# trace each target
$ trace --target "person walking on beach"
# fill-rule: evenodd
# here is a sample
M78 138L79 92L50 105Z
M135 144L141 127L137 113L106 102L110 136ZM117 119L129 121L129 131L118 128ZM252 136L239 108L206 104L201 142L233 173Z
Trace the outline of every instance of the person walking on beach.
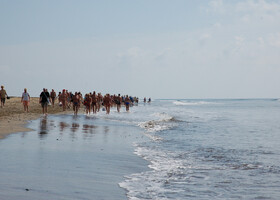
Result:
M59 101L62 103L63 111L67 110L66 109L67 95L66 91L64 88L63 90L59 97Z
M94 91L91 97L92 97L92 108L94 115L97 111L97 96L95 91Z
M116 95L114 100L115 102L117 107L117 111L120 112L121 105L122 99L120 95L119 93L117 97Z
M56 95L56 91L55 93L54 89L52 89L51 94L50 92L52 106L54 107Z
M73 106L74 114L75 115L79 114L78 113L78 112L80 105L80 97L78 93L79 92L75 92L75 93L72 97Z
M127 96L129 95L127 95L124 102L125 102L126 110L128 112L129 112L130 102L131 104L130 98Z
M27 94L27 89L25 88L23 93L22 94L21 102L23 103L24 109L25 112L29 112L28 108L29 109L30 96L28 92Z
M47 115L47 109L49 101L50 96L46 89L44 88L40 95L39 102L40 103L42 107L42 111L44 115Z
M0 92L1 102L1 108L3 108L5 103L6 97L8 98L8 96L5 89L4 90L4 86L2 84Z
M103 100L103 95L102 97L101 93L98 93L97 98L97 109L96 107L97 111L98 113L100 110L101 105Z
M88 94L86 94L85 97L84 102L86 113L86 114L90 114L91 109L91 105L92 101L91 96Z
M103 99L103 103L105 107L106 111L106 114L110 114L110 110L112 102L112 100L110 94L109 94L105 95L105 97Z

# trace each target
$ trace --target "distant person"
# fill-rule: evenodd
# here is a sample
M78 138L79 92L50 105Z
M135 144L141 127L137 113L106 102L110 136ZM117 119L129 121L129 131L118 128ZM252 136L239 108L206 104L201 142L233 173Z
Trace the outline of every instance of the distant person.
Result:
M67 110L66 109L67 98L67 94L65 89L63 89L63 90L59 97L59 101L62 103L63 111Z
M50 94L52 106L54 107L56 96L56 92L54 90L53 88Z
M44 115L47 115L47 110L49 102L49 98L50 98L49 92L46 92L48 91L44 88L40 95L39 103L40 103L42 107L42 111Z
M110 110L112 102L112 100L110 94L106 94L108 95L105 95L103 99L103 103L105 107L106 111L106 114L110 114Z
M61 92L59 92L58 96L57 94L58 102L59 106L62 106L61 97Z
M128 111L129 113L130 102L131 104L130 98L127 96L129 95L127 95L124 101L125 103L127 113Z
M86 114L90 114L92 100L91 96L88 94L86 94L84 100L84 104L86 112Z
M102 103L103 99L103 95L102 97L101 93L98 93L97 98L97 105L96 103L97 107L96 110L97 108L97 112L101 111L100 110L100 108L103 102Z
M116 96L114 100L117 106L117 111L120 112L121 105L122 99L119 93L118 96Z
M80 97L78 93L79 92L75 92L75 93L72 97L73 106L74 114L75 115L79 114L78 113L78 112L80 105Z
M93 113L96 113L97 111L97 96L95 91L94 91L91 97L92 97L92 107Z
M6 97L9 98L5 89L4 90L4 86L2 84L0 92L1 102L1 108L3 108L5 103Z
M69 110L71 102L70 99L71 101L70 91L69 93L67 89L66 91L66 95L67 95L66 101L66 105Z
M30 97L29 93L28 93L26 88L25 88L23 93L22 94L21 102L23 103L24 110L25 112L29 112L29 107Z
M148 103L151 103L151 98L149 98L148 101Z
M146 97L144 97L144 103L146 103Z

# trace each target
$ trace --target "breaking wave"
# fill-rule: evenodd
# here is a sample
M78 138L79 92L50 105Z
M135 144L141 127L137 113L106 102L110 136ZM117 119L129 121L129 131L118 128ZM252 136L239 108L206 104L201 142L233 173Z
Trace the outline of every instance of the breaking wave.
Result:
M156 119L147 121L138 123L138 126L144 129L148 132L157 132L165 130L170 129L175 126L175 123L173 122L179 121L174 118L174 117L169 115L166 113L155 113L151 116L158 118Z
M202 105L215 104L217 103L204 101L193 102L189 101L190 102L185 101L181 101L177 100L178 101L175 101L172 103L178 106L189 106Z

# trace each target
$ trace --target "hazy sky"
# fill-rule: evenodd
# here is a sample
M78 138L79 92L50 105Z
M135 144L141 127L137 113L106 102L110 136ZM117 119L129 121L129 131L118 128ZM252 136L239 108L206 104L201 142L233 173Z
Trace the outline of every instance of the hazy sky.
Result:
M24 88L27 87L31 96L38 96L43 88L60 90L64 88L74 91L88 92L92 91L127 94L143 97L164 98L271 98L280 97L280 0L274 0L130 0L51 0L45 1L33 0L0 0L0 84L4 85L9 95L15 95L20 96Z

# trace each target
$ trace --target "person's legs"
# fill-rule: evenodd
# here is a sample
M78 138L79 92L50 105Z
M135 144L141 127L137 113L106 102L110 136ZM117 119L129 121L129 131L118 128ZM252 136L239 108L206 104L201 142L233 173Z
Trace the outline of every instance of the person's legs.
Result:
M62 100L62 103L63 111L67 110L66 109L66 100Z
M55 102L55 98L52 98L52 106L54 107Z
M1 98L1 108L3 108L5 103L5 98Z
M29 102L27 100L26 104L27 102L26 107L26 111L29 112Z
M25 113L27 110L27 101L23 101L23 105Z
M43 104L42 102L42 111L44 115L47 115L47 110L48 102L44 102Z

